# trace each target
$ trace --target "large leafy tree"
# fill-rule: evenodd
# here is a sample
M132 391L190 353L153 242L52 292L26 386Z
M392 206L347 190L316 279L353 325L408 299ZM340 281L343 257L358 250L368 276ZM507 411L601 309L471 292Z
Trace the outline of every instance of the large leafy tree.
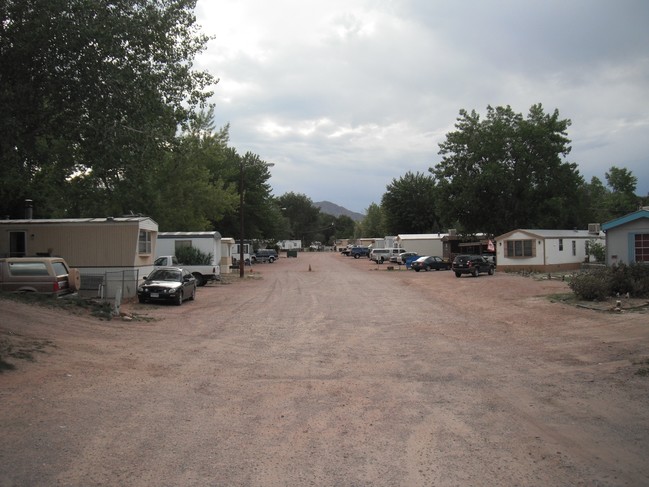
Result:
M403 176L392 181L387 187L382 199L381 205L383 212L386 229L388 234L396 235L402 233L425 233L441 230L437 211L435 179L429 174L413 173L409 171Z
M307 247L312 242L317 240L320 241L324 238L322 234L323 229L320 217L320 209L314 205L312 200L305 195L292 192L288 192L280 196L276 199L277 205L281 208L284 215L288 220L290 225L290 238L302 241L303 247Z
M383 237L387 235L383 212L381 206L375 203L371 203L366 210L364 219L361 222L359 226L359 237Z
M205 46L207 38L198 32L193 11L197 0L4 0L0 5L0 209L3 214L16 214L24 198L34 199L38 216L82 216L146 210L147 185L156 171L169 169L159 164L176 145L176 131L187 124L196 108L204 104L210 94L208 88L215 81L208 73L192 70L193 59Z
M637 178L627 169L613 166L605 174L606 181L611 190L607 199L607 206L612 218L616 218L630 212L637 210L640 200L635 194L637 183Z
M272 189L268 181L271 176L270 169L271 165L252 152L247 152L242 156L233 148L229 147L225 150L222 158L214 158L210 167L212 180L221 178L226 187L233 188L238 196L236 205L232 211L228 211L220 218L212 219L212 225L224 235L239 236L240 232L240 197L243 192L244 232L246 239L264 239L275 238L278 231L282 226L281 215L271 193Z
M354 237L354 233L356 225L355 221L350 217L346 215L340 215L334 219L334 231L332 235L332 244L335 239L346 238L350 239Z
M441 163L430 169L435 176L439 193L439 208L447 221L459 221L463 231L499 234L517 228L570 228L581 225L580 205L574 203L584 183L575 164L563 161L571 150L567 132L571 120L560 118L558 110L546 114L541 104L531 106L526 117L516 113L509 107L488 107L484 120L475 112L460 111L455 131L448 133L445 141L440 144Z

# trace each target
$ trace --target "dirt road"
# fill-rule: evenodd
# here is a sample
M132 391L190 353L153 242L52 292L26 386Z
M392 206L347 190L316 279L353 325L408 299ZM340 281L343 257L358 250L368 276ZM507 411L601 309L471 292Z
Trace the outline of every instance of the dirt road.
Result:
M502 274L457 279L449 272L386 271L386 267L333 254L301 254L296 258L255 266L255 278L200 288L196 301L177 306L133 304L123 307L153 320L105 321L0 299L0 338L37 349L34 362L15 360L18 369L0 374L0 486L460 486L469 485L538 486L649 486L649 377L635 374L649 358L649 315L637 313L603 313L552 302L543 296L567 291L566 283Z

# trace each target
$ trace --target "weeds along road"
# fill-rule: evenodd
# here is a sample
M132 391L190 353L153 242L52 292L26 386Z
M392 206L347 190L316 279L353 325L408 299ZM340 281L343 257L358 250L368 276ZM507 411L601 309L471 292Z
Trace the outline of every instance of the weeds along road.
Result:
M21 348L34 350L34 361L14 360L17 369L0 374L0 486L65 486L127 485L132 486L439 486L489 485L518 486L632 486L649 485L649 378L635 374L649 357L649 319L645 313L608 314L552 302L544 295L567 292L566 283L502 274L456 279L452 273L399 271L334 254L309 254L255 267L251 278L200 288L196 300L179 306L130 304L123 307L151 320L109 321L0 299L0 338Z

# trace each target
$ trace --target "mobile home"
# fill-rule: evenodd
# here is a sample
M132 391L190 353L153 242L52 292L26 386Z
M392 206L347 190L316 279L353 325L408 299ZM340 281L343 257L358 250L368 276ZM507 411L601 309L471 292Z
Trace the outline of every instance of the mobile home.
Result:
M139 216L59 219L40 219L0 220L0 256L12 257L29 256L56 256L63 257L71 267L79 269L82 289L94 289L100 286L108 286L107 281L115 280L120 282L123 297L131 297L135 295L138 280L152 269L158 230L158 224L149 217Z

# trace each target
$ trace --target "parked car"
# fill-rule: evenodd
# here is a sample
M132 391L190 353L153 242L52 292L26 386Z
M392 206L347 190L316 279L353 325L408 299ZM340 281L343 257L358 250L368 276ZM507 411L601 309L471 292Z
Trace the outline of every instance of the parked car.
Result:
M454 260L452 266L453 271L458 278L465 274L470 274L476 278L481 273L486 273L493 276L495 269L495 265L481 255L457 255Z
M389 261L394 263L401 264L406 264L406 261L410 258L415 257L419 257L419 255L415 252L411 252L404 250L403 251L396 255L391 256Z
M265 262L272 263L277 260L278 256L277 252L273 249L258 249L251 257L251 261L254 263L261 262Z
M372 249L369 255L369 259L381 264L387 261L389 262L391 257L399 254L404 249L400 248L378 248L376 249Z
M410 264L411 268L417 272L421 270L429 271L430 270L447 270L451 268L451 264L447 261L438 256L424 256L417 259Z
M362 256L368 256L370 252L370 251L369 247L361 246L356 246L351 248L349 255L354 257L356 259L360 258Z
M51 294L57 297L77 291L80 286L80 275L78 270L70 268L64 259L59 257L14 257L0 259L0 290L8 292L31 292L47 294Z
M144 281L137 289L138 302L143 303L147 301L170 301L177 305L181 305L185 299L194 300L195 298L197 285L195 277L188 270L178 267L161 267L154 270Z

